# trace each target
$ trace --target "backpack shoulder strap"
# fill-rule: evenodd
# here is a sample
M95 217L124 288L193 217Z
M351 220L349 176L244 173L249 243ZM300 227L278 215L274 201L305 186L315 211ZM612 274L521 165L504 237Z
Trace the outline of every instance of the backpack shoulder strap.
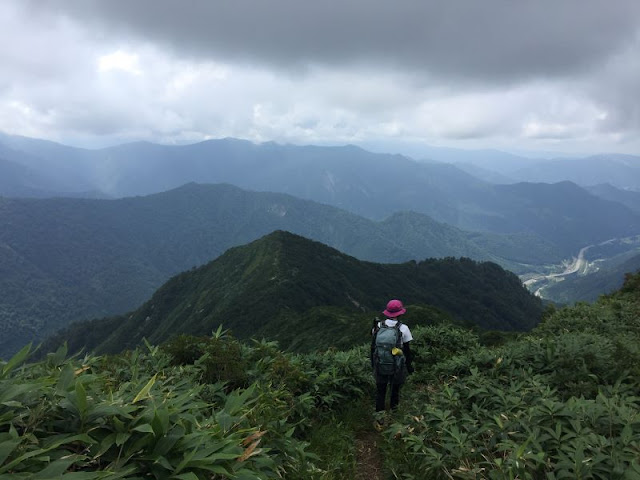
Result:
M401 348L403 344L402 339L402 333L400 329L402 325L402 323L398 320L395 326L394 327L397 331L397 346Z

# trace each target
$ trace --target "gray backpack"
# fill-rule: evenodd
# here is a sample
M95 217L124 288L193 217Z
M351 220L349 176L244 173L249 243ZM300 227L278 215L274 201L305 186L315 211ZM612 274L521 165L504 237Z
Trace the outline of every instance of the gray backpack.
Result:
M400 330L401 323L399 320L395 326L389 326L383 321L377 331L375 339L374 358L374 363L375 373L379 376L393 377L393 383L400 383L404 382L407 373L406 366L406 360L402 352L402 334Z

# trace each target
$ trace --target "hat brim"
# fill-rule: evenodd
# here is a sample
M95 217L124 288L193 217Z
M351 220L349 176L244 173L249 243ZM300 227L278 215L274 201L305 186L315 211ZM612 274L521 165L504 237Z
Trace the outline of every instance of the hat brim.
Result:
M403 308L401 310L393 312L391 312L385 309L383 312L383 314L390 318L394 318L404 314L405 312L406 314L406 310L407 309Z

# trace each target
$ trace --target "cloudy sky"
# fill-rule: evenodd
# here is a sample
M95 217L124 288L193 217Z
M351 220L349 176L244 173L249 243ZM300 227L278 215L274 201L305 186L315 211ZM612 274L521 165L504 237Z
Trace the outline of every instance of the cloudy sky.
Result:
M1 0L0 9L0 131L92 147L136 140L183 143L230 136L252 140L300 144L357 144L400 152L419 149L421 145L587 153L612 152L640 154L640 2L636 0L325 0L321 1L287 0Z

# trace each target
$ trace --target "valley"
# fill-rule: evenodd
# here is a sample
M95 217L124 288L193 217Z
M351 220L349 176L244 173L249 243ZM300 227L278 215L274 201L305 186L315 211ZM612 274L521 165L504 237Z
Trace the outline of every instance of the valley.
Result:
M585 258L585 252L593 246L587 246L580 249L577 256L568 260L564 260L561 264L547 267L550 273L538 274L540 273L528 273L520 276L525 286L537 296L543 298L543 291L545 287L554 282L562 281L567 276L575 274L585 274L589 266L589 262Z
M631 256L637 255L640 250L640 238L634 235L633 237L615 238L596 244L585 246L580 249L576 256L563 260L560 264L542 266L539 271L529 272L519 275L524 285L535 295L543 299L564 303L563 287L571 288L564 283L570 284L572 280L578 280L585 283L603 271L610 269ZM623 275L621 273L619 283L616 287L622 284ZM585 300L576 297L574 301ZM604 290L600 293L609 293ZM589 256L590 251L595 252ZM613 290L613 286L608 290Z

